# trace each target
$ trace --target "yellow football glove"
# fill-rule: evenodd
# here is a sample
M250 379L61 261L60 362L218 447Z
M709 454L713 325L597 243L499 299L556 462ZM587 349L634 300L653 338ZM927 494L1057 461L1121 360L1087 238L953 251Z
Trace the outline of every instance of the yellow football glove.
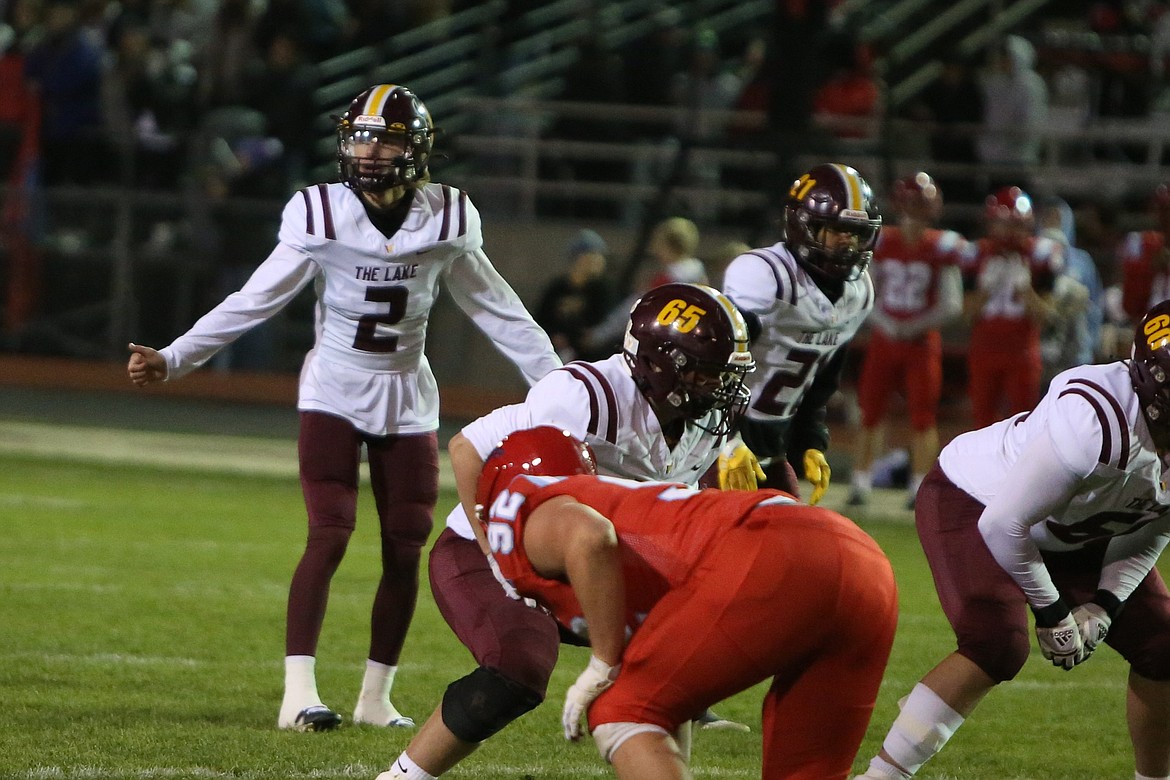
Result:
M738 443L733 447L724 447L718 459L719 489L724 490L742 490L753 491L758 489L758 484L764 481L766 476L757 458L747 446L742 443Z
M815 487L809 500L809 505L816 505L823 497L830 483L831 471L823 453L816 449L807 449L804 454L803 462L805 477Z

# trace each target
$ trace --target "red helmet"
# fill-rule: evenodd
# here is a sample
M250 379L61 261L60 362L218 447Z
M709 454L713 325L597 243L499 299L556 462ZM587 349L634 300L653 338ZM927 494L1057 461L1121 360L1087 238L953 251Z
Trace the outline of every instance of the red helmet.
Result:
M497 496L515 477L523 475L552 476L566 476L597 473L596 462L591 448L585 443L575 438L567 431L551 426L540 426L513 432L505 437L487 457L479 475L476 492L476 511L482 518Z
M420 99L406 87L389 84L379 84L364 91L355 98L338 122L338 157L341 181L352 190L377 193L401 186L410 186L429 179L428 163L436 131L429 113ZM373 156L358 156L356 145L394 142L396 146L404 144L403 154L390 159Z
M1164 300L1153 306L1137 325L1129 368L1130 379L1155 443L1160 452L1170 451L1170 300Z
M1034 224L1034 216L1031 197L1019 187L1012 186L1003 188L985 198L985 209L984 216L987 221L1001 221L1022 228L1031 234Z
M852 167L836 163L817 165L797 179L790 188L785 205L786 244L801 265L818 280L845 281L858 278L871 260L882 223L870 186ZM823 242L822 229L853 234L858 238L857 245L831 250Z
M654 288L642 296L632 308L623 346L623 353L639 390L648 399L663 423L681 417L700 422L702 428L716 435L728 434L745 409L751 395L742 380L756 367L750 351L747 327L743 317L728 298L714 288L697 284L671 283ZM716 412L713 419L705 420L709 412Z
M912 175L896 180L893 185L892 200L896 210L912 218L927 222L932 222L938 219L942 212L943 202L942 193L930 175L921 171Z

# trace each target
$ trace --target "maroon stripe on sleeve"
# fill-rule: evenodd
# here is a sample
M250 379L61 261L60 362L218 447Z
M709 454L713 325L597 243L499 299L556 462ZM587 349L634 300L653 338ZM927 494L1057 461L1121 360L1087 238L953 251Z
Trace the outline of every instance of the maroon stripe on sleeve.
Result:
M459 205L459 227L457 237L461 237L466 233L467 223L466 211L467 209L467 200L468 200L466 192L460 190Z
M585 375L577 370L580 364L573 363L562 368L583 384L584 384L589 395L590 407L590 417L587 430L590 434L596 436L598 431L598 423L599 405L596 391Z
M325 234L325 238L331 240L336 240L336 236L326 184L322 183L317 185L322 207Z
M1109 423L1104 410L1097 398L1084 389L1078 388L1068 388L1061 392L1058 397L1063 397L1067 395L1075 395L1085 398L1095 411L1102 431L1102 444L1098 459L1100 463L1108 465L1110 461L1110 454L1112 450L1112 435Z
M305 203L306 211L306 231L307 235L315 235L313 207L312 202L307 189L303 189L299 191Z
M1120 434L1120 450L1118 467L1123 470L1127 467L1130 453L1130 428L1128 420L1119 401L1103 387L1094 382L1079 378L1070 379L1069 384L1077 384L1086 386L1098 392L1108 403L1117 421Z
M593 375L602 389L606 399L608 415L605 440L616 445L618 418L618 408L615 394L607 378L593 365L586 363L574 363L573 365L579 366Z
M447 240L450 227L450 216L451 202L450 189L447 185L443 185L442 190L444 203L443 208L443 215L440 232L439 239L441 241Z

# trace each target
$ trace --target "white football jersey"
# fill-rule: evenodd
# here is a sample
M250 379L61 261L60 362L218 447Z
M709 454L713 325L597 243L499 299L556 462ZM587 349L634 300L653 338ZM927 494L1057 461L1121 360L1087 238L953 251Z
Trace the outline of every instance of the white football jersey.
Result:
M439 401L437 386L423 350L429 315L443 280L458 305L520 370L530 384L560 365L550 341L482 251L481 217L464 192L434 182L417 190L403 225L391 238L384 235L371 222L357 194L338 183L309 186L293 195L283 212L278 245L247 282L162 352L168 363L168 378L177 378L205 363L215 352L283 308L312 280L318 297L315 315L315 344L302 366L298 409L323 411L345 418L361 431L375 435L431 431L438 427Z
M649 403L637 388L623 355L618 354L597 362L572 362L552 372L531 388L524 402L500 408L469 424L461 431L484 460L504 437L515 431L543 425L552 425L568 431L592 447L600 474L642 481L675 481L693 485L716 460L722 440L693 423L687 425L680 440L673 449L669 448L658 420ZM461 506L456 505L447 519L448 527L465 538L474 538Z
M845 283L843 294L835 303L830 301L782 243L754 250L734 258L724 274L723 291L742 311L754 312L760 319L762 330L751 348L757 369L746 377L752 398L747 414L748 418L764 421L782 421L792 418L819 368L854 336L874 306L874 288L868 272L863 272L859 278Z
M979 525L994 555L1017 580L1034 603L1042 606L1055 600L1055 592L1034 555L1028 555L1028 541L1040 550L1067 551L1102 542L1109 544L1101 585L1124 599L1148 572L1170 536L1170 495L1163 480L1166 466L1157 454L1131 384L1126 362L1079 366L1057 375L1035 409L954 438L941 452L938 464L953 483L988 507Z

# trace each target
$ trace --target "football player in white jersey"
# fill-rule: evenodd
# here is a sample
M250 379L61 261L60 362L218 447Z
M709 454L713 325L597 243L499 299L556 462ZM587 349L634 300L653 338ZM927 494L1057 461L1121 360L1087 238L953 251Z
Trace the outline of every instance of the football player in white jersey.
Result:
M771 458L766 485L799 495L795 468L799 468L814 487L809 503L816 504L829 486L830 470L824 456L829 437L825 420L827 403L837 387L848 341L854 336L874 305L874 288L867 269L882 223L869 186L854 168L835 163L816 165L797 179L790 188L785 205L786 240L736 257L724 272L723 291L743 313L755 335L751 348L759 369L748 380L752 399L740 429L743 442L762 460Z
M1130 663L1126 710L1137 780L1170 779L1170 592L1154 565L1170 538L1170 495L1165 482L1170 459L1170 300L1154 305L1137 327L1131 360L1073 368L1057 375L1036 408L958 437L943 449L916 502L916 524L943 609L956 633L957 649L926 674L910 693L864 778L909 778L941 748L994 685L1013 679L1029 656L1027 605L1035 615L1035 633L1043 656L1066 671L1087 660L1102 643L1110 646ZM1070 743L1062 752L1072 756L1079 747Z
M362 92L339 120L337 141L342 183L316 184L294 194L284 209L277 246L239 291L232 294L161 351L131 343L128 371L134 384L176 379L204 364L216 351L275 314L311 282L317 291L316 342L302 365L298 399L300 476L308 513L308 543L291 582L287 612L285 689L278 727L317 732L339 726L342 716L322 703L316 686L315 659L330 586L354 528L361 447L365 444L381 527L383 572L372 608L370 651L353 721L383 726L414 726L391 703L390 692L417 598L419 558L432 526L438 491L438 391L424 349L428 317L443 281L459 306L532 383L560 365L550 341L485 255L479 214L464 192L430 181L428 165L436 129L426 108L414 93L402 86L380 84Z
M531 389L524 403L503 407L466 426L448 445L461 502L453 509L429 556L431 588L441 613L480 666L450 685L434 713L381 780L428 780L446 772L482 742L543 701L562 640L584 645L584 637L561 637L553 617L510 596L492 570L489 547L478 522L474 522L476 485L484 462L506 435L544 425L564 430L593 448L599 474L641 480L669 480L695 484L716 460L722 443L749 399L743 378L754 368L745 321L724 294L703 285L673 283L654 288L641 297L631 310L622 352L597 362L573 362L549 374Z

